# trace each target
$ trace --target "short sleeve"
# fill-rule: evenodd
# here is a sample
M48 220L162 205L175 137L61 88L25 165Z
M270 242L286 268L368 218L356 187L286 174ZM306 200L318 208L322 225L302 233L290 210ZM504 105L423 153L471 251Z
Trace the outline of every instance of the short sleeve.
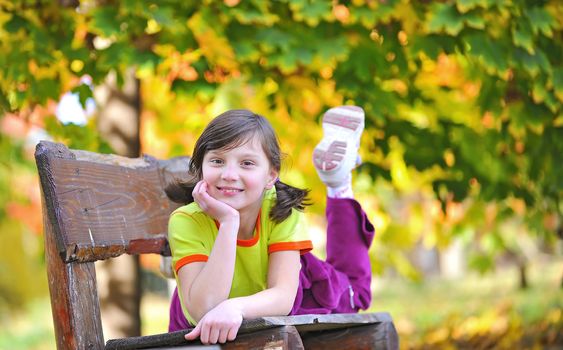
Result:
M170 217L168 225L168 236L172 257L172 265L176 273L184 265L194 262L206 262L213 246L212 235L209 231L209 227L203 215L199 213L191 214L176 210Z
M268 253L287 250L299 250L302 255L312 250L312 243L308 236L304 213L293 208L289 217L282 222L274 225L268 241Z

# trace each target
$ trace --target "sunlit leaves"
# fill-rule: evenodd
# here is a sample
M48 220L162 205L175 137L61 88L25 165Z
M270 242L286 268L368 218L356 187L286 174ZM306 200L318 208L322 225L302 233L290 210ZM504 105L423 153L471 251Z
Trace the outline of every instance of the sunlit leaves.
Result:
M525 14L529 21L532 29L535 35L539 34L540 32L544 35L550 38L553 36L553 29L556 25L556 21L554 17L544 8L538 7L534 7L530 9L527 9Z
M92 21L90 27L92 31L108 38L114 35L116 35L122 32L121 27L122 25L119 20L118 15L118 9L113 6L98 7L93 13L92 17Z
M444 32L453 36L458 35L465 25L479 29L483 29L485 25L483 18L477 12L465 13L459 13L454 5L442 3L435 3L430 13L430 17L427 23L429 33Z
M473 34L466 37L466 41L469 47L469 54L477 58L481 64L492 72L500 75L502 73L508 68L508 58L506 54L506 47L504 48L485 34L481 33Z

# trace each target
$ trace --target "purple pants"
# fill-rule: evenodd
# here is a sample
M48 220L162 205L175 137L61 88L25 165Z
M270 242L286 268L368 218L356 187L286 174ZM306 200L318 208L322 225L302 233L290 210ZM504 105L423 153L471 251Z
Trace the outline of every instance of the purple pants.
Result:
M371 300L371 268L368 251L374 236L374 229L358 202L352 199L338 199L328 198L326 211L327 223L327 260L323 261L308 253L301 256L301 269L299 279L299 286L294 305L289 315L312 314L347 313L369 308ZM171 300L169 332L187 329L190 325L183 314L176 288Z

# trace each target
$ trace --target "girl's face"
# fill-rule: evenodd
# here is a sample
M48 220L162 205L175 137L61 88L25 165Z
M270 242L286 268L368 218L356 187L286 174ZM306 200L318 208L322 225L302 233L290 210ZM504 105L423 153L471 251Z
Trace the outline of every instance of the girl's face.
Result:
M206 153L203 160L202 171L202 179L208 183L208 193L214 198L227 204L242 213L246 210L261 208L263 191L272 187L277 179L278 174L276 170L271 168L270 163L257 137L254 137L243 144L235 148L227 150L213 150Z

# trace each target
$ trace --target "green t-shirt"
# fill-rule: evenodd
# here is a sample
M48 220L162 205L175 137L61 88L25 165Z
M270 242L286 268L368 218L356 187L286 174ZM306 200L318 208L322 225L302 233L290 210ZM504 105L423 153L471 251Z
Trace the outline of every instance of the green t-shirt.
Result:
M294 209L289 217L281 223L276 224L270 220L269 213L275 202L276 194L274 188L265 192L262 206L253 239L237 241L236 256L234 274L229 298L252 295L267 288L267 280L269 253L277 251L292 250L300 250L302 255L312 249L312 244L308 237L303 213ZM211 252L218 233L218 227L214 219L204 213L195 202L179 208L172 213L169 220L168 237L172 254L172 262L177 282L179 283L177 273L182 266L194 262L206 262ZM179 287L178 292L184 314L189 322L193 325L197 324L184 307L183 299Z

